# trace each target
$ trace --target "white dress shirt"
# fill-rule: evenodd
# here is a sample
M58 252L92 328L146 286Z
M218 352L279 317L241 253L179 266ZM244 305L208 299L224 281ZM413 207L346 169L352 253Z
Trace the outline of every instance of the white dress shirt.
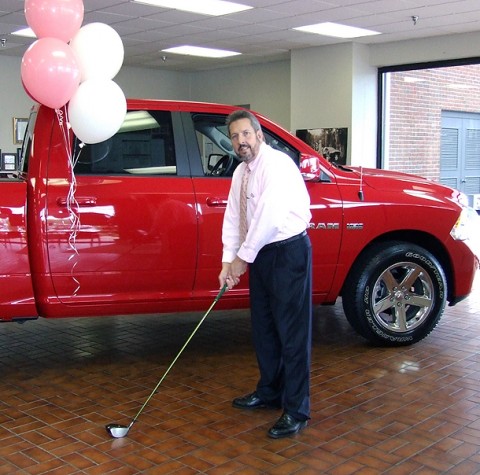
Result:
M249 179L247 194L247 212L248 232L244 243L239 242L240 193L242 177L247 164L243 162L237 167L233 175L222 231L223 251L222 262L232 262L237 256L249 263L253 262L261 248L267 244L287 239L306 230L311 219L310 204L310 198L298 167L290 157L262 142L256 158L248 164L251 171Z

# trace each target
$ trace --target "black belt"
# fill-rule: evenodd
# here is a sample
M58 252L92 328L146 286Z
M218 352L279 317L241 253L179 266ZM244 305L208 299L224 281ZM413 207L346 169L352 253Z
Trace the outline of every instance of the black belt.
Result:
M301 239L307 235L307 231L306 230L301 233L297 235L291 237L284 240L273 242L266 245L262 247L261 251L270 249L282 246L298 240Z

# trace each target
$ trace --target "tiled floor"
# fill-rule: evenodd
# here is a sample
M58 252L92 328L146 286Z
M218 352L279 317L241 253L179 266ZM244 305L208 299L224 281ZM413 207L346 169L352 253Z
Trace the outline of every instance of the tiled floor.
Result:
M371 347L350 329L338 305L315 310L312 374L312 419L308 427L294 438L273 440L265 433L280 414L277 410L240 411L231 407L231 399L253 389L257 378L257 367L251 346L248 312L213 312L206 320L125 439L112 439L103 428L109 422L129 424L202 315L117 317L98 319L40 320L21 325L9 324L0 325L0 474L303 474L480 474L480 289L478 284L470 299L447 311L440 324L429 337L415 346L392 349Z

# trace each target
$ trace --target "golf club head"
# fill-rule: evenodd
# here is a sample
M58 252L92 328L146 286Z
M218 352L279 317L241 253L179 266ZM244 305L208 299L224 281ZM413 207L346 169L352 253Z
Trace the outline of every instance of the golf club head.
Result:
M127 426L119 424L114 423L110 423L105 426L107 433L109 433L112 437L117 438L121 438L125 437L128 433L130 426Z

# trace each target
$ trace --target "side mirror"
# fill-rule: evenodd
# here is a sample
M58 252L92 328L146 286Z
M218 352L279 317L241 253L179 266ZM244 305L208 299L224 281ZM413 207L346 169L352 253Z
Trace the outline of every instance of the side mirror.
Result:
M315 156L311 156L302 154L300 161L300 171L305 182L306 181L319 181L321 172L320 165L320 159Z

